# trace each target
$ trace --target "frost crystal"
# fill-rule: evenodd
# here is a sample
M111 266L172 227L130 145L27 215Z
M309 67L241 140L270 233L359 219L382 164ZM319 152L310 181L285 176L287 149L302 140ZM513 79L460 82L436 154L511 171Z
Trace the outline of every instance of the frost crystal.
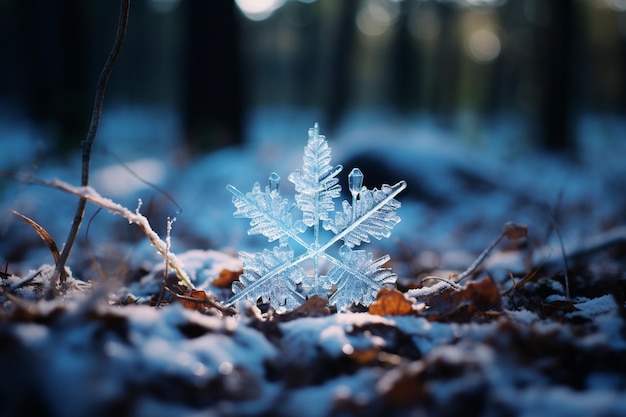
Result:
M301 218L294 221L294 206L279 194L280 178L276 173L272 173L264 190L256 182L251 191L245 194L229 184L226 188L233 194L234 216L250 219L249 235L261 234L271 242L278 240L279 244L272 249L254 254L240 253L244 272L232 287L234 295L226 304L231 305L242 299L267 302L279 313L296 308L310 295L329 297L329 305L336 305L338 311L343 311L354 303L367 306L372 303L383 285L394 285L397 276L390 269L382 266L391 258L387 255L374 260L369 252L352 249L364 242L369 243L371 238L380 239L389 237L392 229L400 220L397 211L401 204L394 197L407 187L405 181L371 190L363 186L363 172L355 167L348 176L348 186L353 201L342 201L341 211L335 212L335 199L340 198L341 190L337 176L343 169L341 165L330 166L331 151L317 124L309 130L309 137L304 153L302 169L292 172L287 179L296 186L295 206L301 213ZM338 241L344 241L334 257L328 252ZM298 256L292 247L297 245Z

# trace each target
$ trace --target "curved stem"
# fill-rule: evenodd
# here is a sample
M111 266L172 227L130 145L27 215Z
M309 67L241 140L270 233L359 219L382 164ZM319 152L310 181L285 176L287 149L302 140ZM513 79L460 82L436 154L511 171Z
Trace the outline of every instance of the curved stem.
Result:
M116 37L114 44L97 82L95 100L89 129L85 139L82 143L82 158L81 185L86 187L89 183L89 170L91 151L97 132L102 112L104 97L108 80L121 49L126 33L127 28L130 4L130 0L121 0L120 11ZM59 277L62 283L67 277L65 266L72 247L81 225L85 213L86 199L80 198L70 230L69 234L56 266L56 272L50 287L50 292L54 292Z

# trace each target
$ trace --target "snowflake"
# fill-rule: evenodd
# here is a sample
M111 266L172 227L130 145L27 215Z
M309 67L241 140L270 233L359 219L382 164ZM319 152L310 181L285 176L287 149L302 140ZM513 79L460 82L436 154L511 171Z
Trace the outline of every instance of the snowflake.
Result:
M294 205L279 194L280 177L272 172L265 189L255 182L251 192L244 194L230 184L226 187L233 195L234 217L250 219L249 235L263 235L271 242L278 241L277 246L256 254L240 253L244 272L232 286L234 296L225 303L230 306L242 299L269 303L279 313L299 307L308 296L317 294L329 299L329 305L335 305L338 311L344 311L353 304L370 305L382 287L395 285L396 275L389 269L382 266L391 259L388 255L375 259L367 251L353 249L363 243L369 243L371 238L380 239L389 237L392 229L401 219L396 213L401 204L394 198L407 187L405 181L371 190L363 186L363 173L355 167L348 176L348 185L353 201L342 201L342 211L335 212L335 199L340 198L341 190L337 176L343 169L342 165L330 166L331 151L317 124L309 130L309 139L304 151L302 170L293 171L287 179L295 185L295 206L301 213L301 218L294 221ZM339 241L343 242L334 257L328 252ZM291 246L298 248L297 254Z

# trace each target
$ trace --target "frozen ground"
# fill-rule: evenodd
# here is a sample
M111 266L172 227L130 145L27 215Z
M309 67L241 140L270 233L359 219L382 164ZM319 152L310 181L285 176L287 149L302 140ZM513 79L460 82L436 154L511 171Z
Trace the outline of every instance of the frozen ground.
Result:
M586 117L579 125L578 153L573 156L541 154L527 142L524 127L506 119L487 127L484 135L470 139L440 129L423 119L406 122L376 113L355 115L333 135L327 135L335 163L362 169L368 187L406 179L409 188L400 196L402 221L389 238L369 247L391 255L401 291L418 286L421 275L464 270L510 220L529 226L529 238L519 245L503 242L474 279L493 279L496 297L482 286L414 302L412 313L397 317L371 315L362 307L350 313L332 314L322 308L312 308L294 316L279 317L239 304L237 316L223 317L212 307L198 312L166 297L171 306L150 307L161 289L163 262L139 231L122 218L91 208L69 265L76 279L62 298L36 302L46 285L50 266L26 282L41 265L53 263L51 254L31 228L9 212L14 209L39 222L58 242L64 241L75 209L75 198L56 190L2 178L1 252L8 276L1 278L0 355L4 377L0 379L0 414L68 416L97 415L378 415L382 413L497 416L616 416L626 414L625 259L626 121L608 117ZM92 186L100 192L134 210L139 198L156 231L164 233L167 216L175 216L171 248L183 260L196 287L212 292L222 302L230 294L212 283L222 269L238 270L238 250L259 250L265 242L246 236L247 221L234 218L227 183L246 191L275 171L284 178L300 164L308 128L315 122L315 114L290 110L259 111L249 119L247 145L192 158L174 146L180 130L174 117L160 110L121 108L104 115L93 158ZM59 178L76 185L80 170L78 156L60 162L48 156L45 139L25 123L1 120L2 170L43 179ZM566 298L563 258L554 224L558 226L568 258L571 299ZM176 201L138 180L111 155L115 154L138 176L164 190ZM535 272L526 283L523 276Z

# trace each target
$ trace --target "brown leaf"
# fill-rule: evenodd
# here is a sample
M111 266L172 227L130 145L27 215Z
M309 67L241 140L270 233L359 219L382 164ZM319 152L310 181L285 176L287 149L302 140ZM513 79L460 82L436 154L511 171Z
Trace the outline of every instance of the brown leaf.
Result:
M469 311L472 312L479 311L484 312L490 310L501 310L502 306L500 292L494 281L488 277L479 281L475 281L469 282L466 286L466 290L468 291L472 301Z
M380 353L380 347L369 347L371 348L359 349L355 349L350 352L346 353L346 357L347 356L361 366L371 364L377 363Z
M527 237L528 233L528 227L525 225L519 225L512 222L508 222L503 226L502 234L510 240L515 240Z
M207 295L205 291L192 289L190 292L183 297L179 297L183 306L189 309L202 311L204 308L204 303L207 299Z
M404 297L403 293L395 289L387 288L383 287L377 294L377 300L369 306L369 313L375 315L386 316L390 315L392 316L409 315L413 310L412 303Z
M416 361L407 366L394 368L388 371L379 381L377 385L377 390L382 394L384 401L394 406L405 406L422 402L428 397L429 392L425 374L426 369L422 361Z
M500 311L502 308L500 291L493 280L488 277L479 281L473 281L469 282L459 290L449 290L430 298L427 303L429 307L424 314L431 320L451 319L458 321L466 322L470 320L473 315L495 311Z
M33 220L20 213L16 211L11 211L16 215L20 217L32 227L48 247L53 256L55 261L55 265L58 264L60 253L56 244L54 240L51 236L46 230Z
M288 321L302 317L322 317L330 314L330 310L327 305L328 300L317 295L314 295L307 299L302 305L295 309L279 316L281 321Z
M229 289L232 287L232 283L237 280L242 273L243 275L243 270L236 271L232 271L227 269L222 269L220 272L218 277L212 281L212 285L219 288Z
M55 262L55 266L57 266L59 262L60 254L57 244L51 236L46 230L33 220L18 212L13 210L13 214L17 215L30 225L36 232L48 247L53 257ZM60 272L60 278L61 282L65 282L69 276L67 272L64 267Z

